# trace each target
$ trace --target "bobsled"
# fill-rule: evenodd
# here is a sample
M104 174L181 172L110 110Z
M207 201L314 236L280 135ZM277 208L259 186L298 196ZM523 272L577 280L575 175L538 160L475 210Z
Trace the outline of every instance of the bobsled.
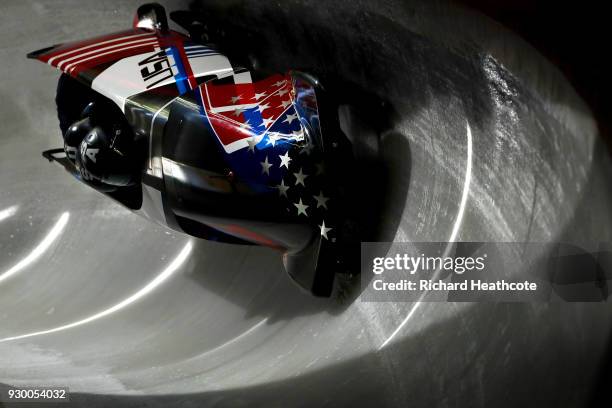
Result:
M291 70L280 73L261 72L234 64L221 50L191 35L192 30L203 27L185 12L170 15L187 33L170 30L164 8L156 4L145 4L138 9L131 29L87 40L56 45L27 54L32 58L58 68L62 73L57 86L56 103L64 147L42 152L45 158L61 165L77 179L152 221L198 238L233 244L263 245L280 251L285 269L298 285L316 296L330 296L336 273L355 273L355 253L359 246L359 229L351 215L350 194L345 184L353 165L351 145L338 124L337 106L316 77L308 73Z

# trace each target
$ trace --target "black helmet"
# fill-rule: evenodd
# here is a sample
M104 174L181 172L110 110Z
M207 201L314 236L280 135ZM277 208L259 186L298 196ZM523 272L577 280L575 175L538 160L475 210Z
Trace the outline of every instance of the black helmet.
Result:
M134 156L130 148L122 148L118 143L121 139L122 130L120 126L114 126L108 131L99 126L94 126L87 134L81 142L76 157L76 165L84 181L92 183L99 182L114 186L126 186L134 184L137 172L134 165Z
M68 158L74 162L76 161L77 152L82 141L88 133L92 130L93 126L89 117L84 118L71 124L67 129L64 135L64 150Z

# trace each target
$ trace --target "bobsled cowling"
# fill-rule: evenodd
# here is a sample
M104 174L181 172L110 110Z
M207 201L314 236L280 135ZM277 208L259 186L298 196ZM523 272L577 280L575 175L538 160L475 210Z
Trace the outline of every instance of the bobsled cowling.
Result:
M305 73L291 72L253 79L260 74L232 66L227 57L211 47L193 42L189 37L168 29L158 5L140 7L133 29L88 40L50 47L27 55L56 67L83 85L78 92L118 107L133 131L132 138L143 146L139 185L108 191L97 189L134 211L156 222L196 237L225 242L265 245L282 251L284 265L290 275L300 286L316 295L329 296L335 272L346 272L347 247L346 213L343 209L342 174L351 161L350 146L338 126L334 106L328 102L317 80ZM57 150L44 152L46 158L57 161L83 182L72 160ZM58 111L77 111L69 103L58 101ZM359 242L352 236L347 241Z

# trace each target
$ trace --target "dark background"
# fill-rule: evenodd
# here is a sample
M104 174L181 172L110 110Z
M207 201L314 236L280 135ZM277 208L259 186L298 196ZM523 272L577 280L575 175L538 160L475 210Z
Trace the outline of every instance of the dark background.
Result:
M610 57L612 47L611 10L606 8L607 2L569 2L546 0L455 0L455 2L480 11L515 32L530 43L562 70L578 92L586 101L596 116L602 136L606 139L608 146L612 151L612 105L610 98L612 87Z

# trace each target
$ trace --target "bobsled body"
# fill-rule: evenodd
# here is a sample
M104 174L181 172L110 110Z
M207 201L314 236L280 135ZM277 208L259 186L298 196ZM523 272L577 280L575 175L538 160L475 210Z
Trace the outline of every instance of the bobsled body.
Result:
M342 215L341 165L346 168L351 157L333 114L323 119L322 111L327 109L318 82L306 74L295 72L266 75L233 66L227 57L212 47L192 41L190 37L167 29L163 23L142 29L146 13L140 13L133 29L89 40L50 47L28 55L52 65L115 105L123 114L142 150L140 157L138 183L104 193L151 220L199 238L239 244L257 244L281 250L286 270L301 286L317 295L329 295L334 273L341 269L346 245L342 232L348 218ZM60 162L79 179L87 181L69 159L57 157L58 150L46 152L45 156ZM155 7L153 22L165 19Z

